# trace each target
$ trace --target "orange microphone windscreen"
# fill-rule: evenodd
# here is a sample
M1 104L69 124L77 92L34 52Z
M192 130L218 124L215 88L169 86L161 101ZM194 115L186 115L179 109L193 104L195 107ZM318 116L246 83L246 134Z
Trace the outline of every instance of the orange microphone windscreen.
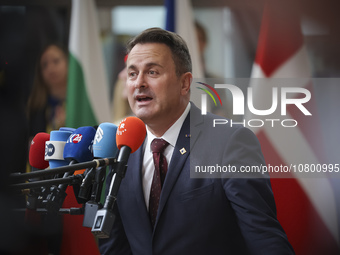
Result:
M134 153L142 144L145 138L146 134L146 128L144 122L140 119L136 117L127 117L121 121L118 127L116 135L116 141L118 149L119 149L123 146L127 146L131 149L131 153Z

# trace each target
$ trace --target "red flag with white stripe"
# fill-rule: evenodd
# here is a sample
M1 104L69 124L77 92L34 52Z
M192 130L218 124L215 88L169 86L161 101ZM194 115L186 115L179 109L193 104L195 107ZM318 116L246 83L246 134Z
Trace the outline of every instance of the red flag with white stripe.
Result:
M253 90L253 101L258 103L258 107L268 107L272 102L272 88L276 86L279 90L283 87L296 86L309 90L313 96L313 85L311 81L307 54L304 46L299 17L295 11L296 7L288 5L287 1L268 1L264 9L256 57L252 73L252 78L263 78L261 79L252 79L250 86ZM339 234L334 194L327 176L323 178L307 178L296 173L290 173L286 179L271 178L271 180L278 213L278 218L286 232L289 240L297 254L339 254ZM325 163L327 159L322 146L321 131L316 109L315 96L310 99L304 106L312 113L312 117L304 115L295 105L287 105L287 111L285 119L295 119L298 124L296 128L273 127L269 125L253 129L260 141L267 164L272 166L305 164L309 166ZM245 119L256 118L249 111ZM300 94L295 92L294 97L299 98ZM283 116L276 115L277 119ZM285 78L284 82L279 78ZM267 86L263 86L265 82Z

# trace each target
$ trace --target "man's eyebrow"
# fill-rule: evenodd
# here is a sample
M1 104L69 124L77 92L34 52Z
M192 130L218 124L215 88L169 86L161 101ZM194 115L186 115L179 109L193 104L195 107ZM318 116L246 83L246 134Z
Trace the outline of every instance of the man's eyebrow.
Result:
M163 67L163 66L157 63L151 62L152 63L147 63L146 66L149 67L156 66Z
M146 66L149 67L157 66L163 68L163 66L158 63L152 62L148 63L147 62ZM128 66L128 69L137 69L137 67L136 66L132 64L133 65Z
M136 66L135 65L131 65L126 68L130 69L136 69Z

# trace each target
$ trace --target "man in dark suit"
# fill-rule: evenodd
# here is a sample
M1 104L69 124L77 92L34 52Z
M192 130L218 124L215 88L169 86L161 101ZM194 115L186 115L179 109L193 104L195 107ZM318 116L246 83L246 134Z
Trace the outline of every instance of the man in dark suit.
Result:
M115 210L116 220L109 239L100 239L99 243L101 254L263 254L295 254L276 217L276 209L269 179L259 173L244 176L239 172L223 172L217 177L211 178L205 173L196 173L205 166L232 166L239 171L242 166L265 165L258 140L252 132L243 127L232 127L224 125L213 126L213 120L220 117L211 114L203 115L195 105L189 102L190 92L190 84L192 80L190 55L185 42L176 34L157 28L153 28L144 31L128 44L127 68L128 72L127 87L129 103L134 113L145 122L147 129L147 136L142 147L130 156L126 175L121 184ZM162 138L165 146L162 150L159 161L154 159L153 144L154 138Z

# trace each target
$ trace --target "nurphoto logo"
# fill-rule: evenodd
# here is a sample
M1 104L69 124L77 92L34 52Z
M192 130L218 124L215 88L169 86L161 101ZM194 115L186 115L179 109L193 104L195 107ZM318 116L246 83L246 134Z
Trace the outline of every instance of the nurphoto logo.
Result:
M256 127L262 127L265 123L269 123L273 128L277 122L281 123L281 126L286 127L294 127L298 125L297 120L293 119L263 118L263 116L269 116L279 111L279 116L287 116L287 108L289 105L293 105L306 116L312 116L311 112L304 105L311 100L311 92L307 89L299 87L268 87L271 91L271 98L265 98L271 102L271 106L266 109L257 109L254 105L254 94L253 92L254 88L250 87L247 88L247 98L241 89L235 85L229 84L215 84L214 87L202 82L196 82L210 89L220 101L221 107L222 105L221 98L215 89L226 89L231 93L232 99L232 111L233 115L237 116L249 114L252 116L262 116L258 118L245 119L241 122L233 122L233 120L221 119L214 119L213 127L223 124L224 125L229 123L232 127L233 124L243 124L243 126ZM207 89L198 87L197 88L202 90L207 93L201 95L201 115L207 115L207 94L211 97L216 107L217 105L214 95ZM288 95L300 95L299 97L292 98Z

